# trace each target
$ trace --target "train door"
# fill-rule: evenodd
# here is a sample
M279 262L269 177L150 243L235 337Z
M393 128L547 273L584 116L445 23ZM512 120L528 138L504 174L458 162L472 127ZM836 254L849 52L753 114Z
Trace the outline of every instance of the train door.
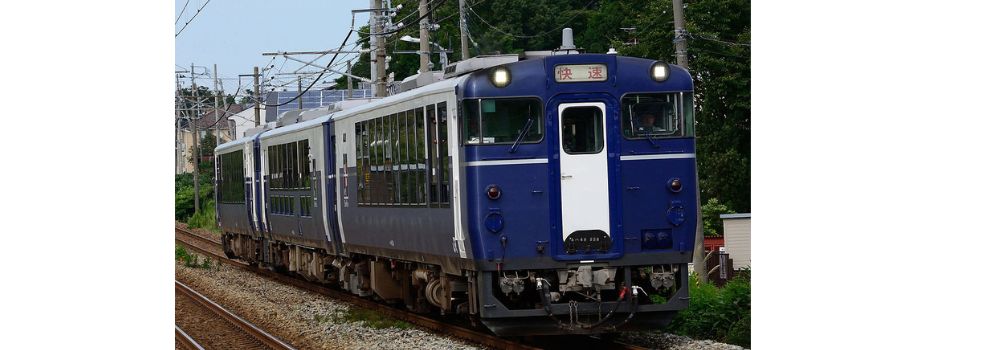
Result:
M610 235L611 231L608 159L607 106L604 102L579 102L558 104L559 178L563 253L577 256L610 254L613 247Z

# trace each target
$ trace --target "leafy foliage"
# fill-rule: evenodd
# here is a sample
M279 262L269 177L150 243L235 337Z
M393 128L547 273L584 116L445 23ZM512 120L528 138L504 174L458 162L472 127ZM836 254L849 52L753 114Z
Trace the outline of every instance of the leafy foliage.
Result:
M750 0L685 0L685 12L690 71L695 81L699 185L702 192L702 205L712 198L736 212L750 212ZM496 1L470 0L467 22L473 40L478 46L470 42L471 56L501 53L516 53L532 50L551 50L560 46L562 27L574 28L576 46L586 52L601 53L613 47L624 55L675 62L672 0L562 0L540 1L524 0ZM431 40L454 50L448 55L451 62L461 58L457 10L457 2L445 1L433 12L432 21L440 25L440 29L431 33ZM419 26L413 25L388 38L387 51L392 58L387 71L394 73L397 81L417 72L419 57L413 53L392 53L399 50L417 50L419 45L398 40L405 35L419 37ZM393 23L413 23L418 16L404 17L417 9L417 0L405 0L393 3L403 4L403 9ZM352 74L369 77L369 55L365 52L352 68ZM367 49L369 37L363 34L357 42ZM338 80L338 88L346 87L346 78ZM430 59L439 70L436 55ZM368 27L362 27L361 32L368 33Z
M711 283L700 283L696 276L690 276L690 303L688 308L680 312L678 316L668 325L667 330L674 333L700 339L708 339L730 343L750 348L750 271L745 271L720 289Z
M190 217L187 221L189 227L201 228L216 231L220 231L216 225L216 217L215 204L214 200L209 200L201 202L202 206L201 210Z
M187 221L194 213L194 189L193 174L189 173L175 175L175 220L182 221ZM212 173L201 172L199 179L199 191L201 195L199 199L202 205L213 199Z
M705 236L716 236L722 234L722 222L719 214L725 214L736 213L730 209L717 198L710 198L701 208L702 212L703 230Z

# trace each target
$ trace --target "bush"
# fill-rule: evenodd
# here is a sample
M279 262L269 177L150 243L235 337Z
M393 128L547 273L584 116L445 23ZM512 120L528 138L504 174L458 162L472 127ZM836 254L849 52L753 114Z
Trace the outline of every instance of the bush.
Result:
M724 287L719 288L710 283L703 284L698 282L696 276L690 276L689 281L690 303L688 308L680 312L675 320L668 326L667 330L673 333L699 339L706 339L725 342L750 348L750 287L749 270L728 283Z
M193 174L189 173L175 175L175 220L180 221L187 221L194 213L194 187ZM213 174L204 172L199 177L200 204L203 205L214 198L212 179Z
M216 219L215 203L214 200L209 200L201 203L202 209L197 213L191 216L187 221L189 227L206 229L214 231L218 231Z

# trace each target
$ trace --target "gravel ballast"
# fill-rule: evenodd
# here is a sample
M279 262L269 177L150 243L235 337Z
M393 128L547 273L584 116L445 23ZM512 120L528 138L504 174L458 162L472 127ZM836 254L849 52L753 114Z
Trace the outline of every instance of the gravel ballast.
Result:
M374 328L361 321L349 321L344 318L352 306L334 299L268 280L248 272L212 262L209 269L187 267L179 263L174 266L176 279L186 284L244 318L298 348L307 349L393 349L397 348L446 349L478 349L478 347L453 339L414 328L402 329L393 327L385 328Z
M624 332L618 340L627 343L657 349L690 350L743 350L744 348L739 346L707 340L697 340L682 336L661 332Z

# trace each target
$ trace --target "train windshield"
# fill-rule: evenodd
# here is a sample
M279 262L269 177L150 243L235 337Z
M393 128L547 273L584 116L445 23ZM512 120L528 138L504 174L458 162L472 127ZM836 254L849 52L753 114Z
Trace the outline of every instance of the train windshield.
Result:
M683 137L694 135L693 128L693 106L691 93L647 93L645 94L629 94L624 97L622 103L622 128L625 138L630 139ZM682 107L681 99L685 100Z
M513 144L523 132L520 143L533 143L541 141L544 132L541 114L541 104L538 99L530 98L517 98L513 99L473 99L465 100L463 106L463 118L466 144Z

